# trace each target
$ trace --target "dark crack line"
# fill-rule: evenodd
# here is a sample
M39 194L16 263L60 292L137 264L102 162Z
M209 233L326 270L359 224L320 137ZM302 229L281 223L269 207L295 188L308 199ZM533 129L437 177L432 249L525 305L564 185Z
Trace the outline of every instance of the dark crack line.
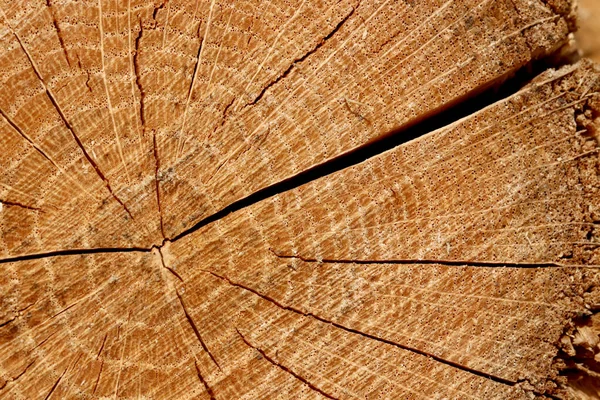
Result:
M0 113L3 117L19 135L33 146L35 150L36 150L46 159L53 164L56 168L60 170L55 162L47 155L45 153L41 148L37 146L33 140L6 114L1 108Z
M197 375L199 379L203 385L211 400L216 400L216 398L212 389L204 378L196 361L194 359L195 370L196 368Z
M51 320L62 314L78 304L78 301L76 301L76 302L66 307L48 319L49 320Z
M160 189L159 177L160 163L156 139L156 134L154 131L153 136L153 150L155 162L155 184L156 198L159 215L160 222L160 226L161 234L164 241L166 238L164 229L163 214L161 202Z
M34 260L58 256L66 256L79 255L96 254L119 253L142 252L150 252L151 249L133 247L131 248L104 248L82 249L78 249L60 250L42 253L24 255L0 259L0 264L8 263L27 260Z
M21 40L17 34L12 32L29 62L34 72L37 76L43 87L47 96L65 125L70 132L85 157L92 166L97 174L104 183L113 198L121 205L132 220L134 219L131 213L123 201L122 202L113 191L109 181L105 176L99 167L87 151L64 114L53 95L48 88L46 84L31 57L21 41Z
M291 71L295 68L297 64L301 63L306 60L309 56L313 54L320 49L327 40L331 38L334 34L338 32L339 30L355 12L355 7L352 7L350 11L334 28L330 33L325 36L310 50L306 53L300 57L295 59L288 67L286 70L279 75L273 80L265 86L254 100L249 103L245 104L244 107L255 105L259 101L261 100L267 90L278 83L280 81L288 76Z
M205 141L206 142L210 142L212 135L216 133L218 129L219 129L223 127L228 117L230 107L235 103L236 97L233 97L231 101L227 104L222 113L221 122L216 125L212 131L208 136Z
M203 349L209 356L218 368L220 370L222 369L208 348L203 340L199 331L196 325L188 312L182 297L176 289L176 294L179 301L184 312L185 316L187 320L194 332Z
M98 353L96 357L96 359L100 359L99 358L103 350L107 339L108 333L106 333L104 337L100 348Z
M30 367L34 364L36 360L33 361L25 367L23 371L17 375L13 377L8 379L1 387L0 385L0 390L3 390L9 383L14 382L24 375Z
M35 207L26 205L18 202L9 201L1 199L0 200L0 204L2 204L8 206L12 206L21 208L34 211L43 212L40 208Z
M50 391L47 395L44 400L48 400L51 396L58 386L61 380L66 373L69 367L68 366L60 376L52 387Z
M57 33L58 38L64 54L68 65L71 67L71 63L68 54L62 35L62 32L59 26L54 13L51 2L50 0L46 0L46 5L49 10L50 13L53 21L53 25Z
M238 334L247 346L259 352L263 357L265 359L272 364L277 367L298 379L306 385L311 389L317 392L323 396L330 399L337 400L335 397L325 392L313 384L305 378L296 373L289 368L279 363L267 355L263 350L258 347L251 344L242 334L236 326L236 330Z
M367 265L372 264L419 265L437 265L467 267L498 268L507 267L505 268L512 268L537 269L544 268L562 268L569 267L555 263L528 263L506 262L492 262L465 260L407 259L368 260L352 259L320 259L308 258L298 255L282 255L271 249L268 250L277 257L283 259L297 259L307 263L330 264L354 264Z
M133 56L133 60L136 85L138 89L140 97L140 118L143 131L145 128L145 92L141 84L141 75L138 57L140 52L139 47L140 43L143 33L143 25L140 19L140 29L138 35L135 40L135 52Z
M367 143L322 163L318 164L292 176L258 190L251 194L232 203L213 214L199 221L194 225L173 237L170 241L176 241L215 221L222 219L229 214L251 206L262 201L356 165L434 131L444 128L489 106L510 97L518 92L543 71L551 67L557 67L552 55L543 59L529 63L512 74L508 74L485 86L475 90L456 100L375 138Z
M96 394L95 393L97 389L103 368L104 361L102 358L101 362L99 372L96 379L92 394Z
M518 382L513 381L500 377L485 373L445 359L430 353L398 343L393 341L360 331L356 329L350 328L317 315L309 312L304 312L293 307L284 305L269 296L261 293L256 290L233 281L228 277L219 275L211 271L203 270L202 271L210 274L228 283L233 286L248 291L286 311L290 311L299 315L312 318L350 333L356 334L366 338L390 345L434 360L440 363L489 380L508 386L515 386Z
M156 248L158 251L160 258L162 266L166 269L177 278L182 282L184 282L183 278L173 269L170 267L166 265L162 252L160 247L156 247Z

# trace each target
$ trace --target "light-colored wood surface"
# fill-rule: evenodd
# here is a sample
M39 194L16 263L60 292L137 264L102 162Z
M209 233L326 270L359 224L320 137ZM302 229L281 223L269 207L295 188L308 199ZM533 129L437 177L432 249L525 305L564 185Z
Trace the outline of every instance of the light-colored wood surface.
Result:
M579 31L576 35L578 43L583 55L592 59L600 63L600 1L596 0L578 0Z
M232 214L218 211L395 131L407 136L407 128L490 87L500 85L513 73L562 47L576 26L571 1L484 0L235 2L196 0L62 1L5 1L0 6L0 325L0 399L74 398L237 399L369 398L528 399L537 396L592 398L598 395L598 310L600 306L600 255L597 225L600 220L599 144L600 68L588 61L544 72L523 88L437 130L351 166L293 188L282 186L264 198L251 198Z

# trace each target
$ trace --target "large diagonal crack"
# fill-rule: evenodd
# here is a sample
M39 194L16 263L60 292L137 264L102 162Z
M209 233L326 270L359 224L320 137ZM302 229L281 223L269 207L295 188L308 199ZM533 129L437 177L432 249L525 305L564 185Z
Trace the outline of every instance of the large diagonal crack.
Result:
M204 350L215 364L219 370L222 370L220 366L213 355L208 348L203 339L194 321L190 315L180 293L176 289L176 294L182 308L184 312L185 316L195 335Z
M316 314L302 311L294 307L283 304L273 298L254 289L232 280L228 277L224 275L220 275L212 271L202 270L203 272L208 273L221 280L226 282L230 285L244 290L250 292L283 310L289 311L305 317L308 317L333 326L349 333L356 334L361 336L378 342L387 344L434 360L441 363L474 375L485 378L504 385L513 386L517 385L520 381L513 381L468 367L421 350L387 339L355 329L327 319Z
M47 96L60 117L64 124L71 134L87 160L94 169L98 176L104 183L112 197L121 205L132 220L134 219L131 213L123 201L119 199L117 195L114 193L109 181L105 176L98 165L88 153L80 139L75 132L74 129L63 112L54 96L47 86L32 58L17 34L14 31L12 32L29 62L33 70L41 84Z
M244 106L245 107L254 105L261 100L268 89L275 85L288 76L291 71L299 64L306 60L311 55L318 51L332 36L336 34L352 15L354 14L356 7L353 6L348 14L325 36L311 49L303 55L295 59L288 67L288 68L281 73L264 87L254 100Z
M557 67L555 56L551 55L543 59L529 63L514 73L511 78L504 76L489 84L470 93L450 104L445 105L376 138L363 145L307 169L301 172L258 190L228 205L211 215L202 219L192 226L173 237L170 241L176 241L215 221L222 219L229 214L251 206L280 194L290 191L304 185L361 163L422 136L450 125L457 121L474 114L491 105L515 95L535 77L550 67Z
M567 268L570 266L552 262L540 263L499 262L492 262L468 260L421 259L386 259L382 260L360 259L321 259L306 257L299 255L291 255L281 254L271 249L269 249L272 254L281 259L296 259L307 263L330 264L361 264L365 265L372 264L420 265L436 265L472 267L491 268L503 268L501 267L532 269L549 268Z
M262 356L262 357L275 366L293 376L300 381L306 385L311 389L317 392L323 396L330 399L337 400L337 398L327 393L313 384L307 379L295 372L291 369L276 361L272 358L267 355L264 350L256 346L251 344L239 330L238 328L235 328L238 334L246 345L251 348L259 352Z

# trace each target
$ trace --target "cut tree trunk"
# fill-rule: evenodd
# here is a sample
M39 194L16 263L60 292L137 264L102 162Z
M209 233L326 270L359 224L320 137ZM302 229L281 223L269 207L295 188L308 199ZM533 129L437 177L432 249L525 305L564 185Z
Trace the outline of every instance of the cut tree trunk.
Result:
M568 0L277 1L139 0L74 2L69 0L5 1L0 6L0 237L0 398L300 399L305 398L467 399L600 398L600 182L599 178L600 68L590 61L564 62L576 26L574 5Z

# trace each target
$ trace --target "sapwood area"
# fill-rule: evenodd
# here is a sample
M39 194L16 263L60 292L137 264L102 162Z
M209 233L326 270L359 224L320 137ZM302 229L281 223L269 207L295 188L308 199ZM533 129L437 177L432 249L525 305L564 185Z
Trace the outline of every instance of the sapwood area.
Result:
M125 398L182 399L465 399L598 398L600 394L600 165L599 158L600 66L573 56L576 6L569 0L272 0L88 0L2 1L0 11L0 399Z

